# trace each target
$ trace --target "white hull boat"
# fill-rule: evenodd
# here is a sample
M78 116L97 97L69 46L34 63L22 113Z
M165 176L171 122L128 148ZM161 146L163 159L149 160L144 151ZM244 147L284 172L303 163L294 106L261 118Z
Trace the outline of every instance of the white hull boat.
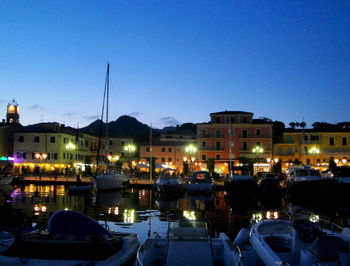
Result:
M105 173L101 174L95 178L92 179L93 183L93 186L96 191L102 191L115 190L124 188L128 186L129 182L128 178L121 173L111 172L107 173Z
M177 193L181 192L186 188L186 184L185 183L182 179L180 175L179 171L178 171L174 169L166 169L161 172L157 181L156 182L157 191L166 193L167 192Z
M250 244L235 250L235 254L237 258L236 263L239 261L242 265L298 265L350 265L350 230L338 227L336 231L333 223L332 230L321 228L319 224L319 217L309 212L304 212L301 219L281 219L278 212L274 211L255 213L251 221L250 238L249 240Z
M155 237L147 239L137 252L137 261L138 265L177 265L181 266L188 265L234 265L234 257L232 252L233 244L225 233L220 233L218 238L209 238L207 230L206 223L194 221L183 221L172 223L167 236L162 238L158 233Z
M211 173L208 171L197 171L192 174L191 180L189 184L188 185L188 192L191 193L211 193L214 189L215 185L212 178Z

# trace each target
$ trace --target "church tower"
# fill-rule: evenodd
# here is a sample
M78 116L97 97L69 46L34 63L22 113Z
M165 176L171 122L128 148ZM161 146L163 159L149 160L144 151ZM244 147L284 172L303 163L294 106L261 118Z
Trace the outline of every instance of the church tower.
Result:
M19 123L19 107L14 98L12 102L8 104L7 108L7 112L6 121L8 124L15 124Z

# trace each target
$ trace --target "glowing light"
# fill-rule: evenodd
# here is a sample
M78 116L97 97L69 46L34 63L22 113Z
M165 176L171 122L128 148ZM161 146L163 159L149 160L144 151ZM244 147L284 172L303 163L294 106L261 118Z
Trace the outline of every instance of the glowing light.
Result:
M320 153L320 150L318 148L314 147L310 149L309 152L310 154L314 154L315 155Z
M269 163L271 162L271 158L267 158L266 160L268 164Z
M124 212L124 223L134 223L135 219L135 210L133 209L125 209Z
M125 149L124 150L129 152L133 152L137 149L136 148L134 145L130 144L129 144L123 148Z
M311 215L309 219L310 221L310 222L314 223L318 223L319 221L319 215Z
M69 142L71 143L69 143L64 147L68 150L75 150L76 148L76 147L73 143Z
M196 220L195 212L193 211L183 211L183 215L186 219L191 220L191 221Z
M111 155L108 155L107 158L109 161L113 158L112 157Z
M337 165L339 163L339 159L334 159L334 161Z
M197 152L197 148L193 145L191 144L189 145L185 148L185 151L188 153L193 153Z
M259 146L257 146L253 148L252 151L254 153L258 153L256 154L263 153L264 149L261 147Z
M263 217L262 213L255 213L257 214L253 214L252 217L252 221L253 223L257 223L263 219Z
M275 158L274 161L276 163L278 163L279 159L277 158Z
M345 164L347 161L347 159L342 159L342 163Z

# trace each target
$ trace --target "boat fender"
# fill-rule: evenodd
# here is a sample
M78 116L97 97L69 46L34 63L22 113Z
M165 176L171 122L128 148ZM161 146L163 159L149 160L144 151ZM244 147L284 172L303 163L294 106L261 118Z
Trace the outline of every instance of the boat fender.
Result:
M249 229L245 228L242 228L239 232L235 239L233 243L234 247L238 246L241 249L249 239L249 233L250 235Z

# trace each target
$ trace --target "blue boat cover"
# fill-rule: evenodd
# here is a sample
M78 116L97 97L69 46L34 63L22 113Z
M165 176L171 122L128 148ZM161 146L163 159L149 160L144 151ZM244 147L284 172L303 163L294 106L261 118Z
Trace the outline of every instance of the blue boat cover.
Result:
M83 214L77 212L66 210L61 210L54 213L50 218L48 222L48 230L51 235L59 235L57 234L66 235L82 236L93 235L99 235L107 237L112 237L112 234L98 223L98 222L91 218Z

